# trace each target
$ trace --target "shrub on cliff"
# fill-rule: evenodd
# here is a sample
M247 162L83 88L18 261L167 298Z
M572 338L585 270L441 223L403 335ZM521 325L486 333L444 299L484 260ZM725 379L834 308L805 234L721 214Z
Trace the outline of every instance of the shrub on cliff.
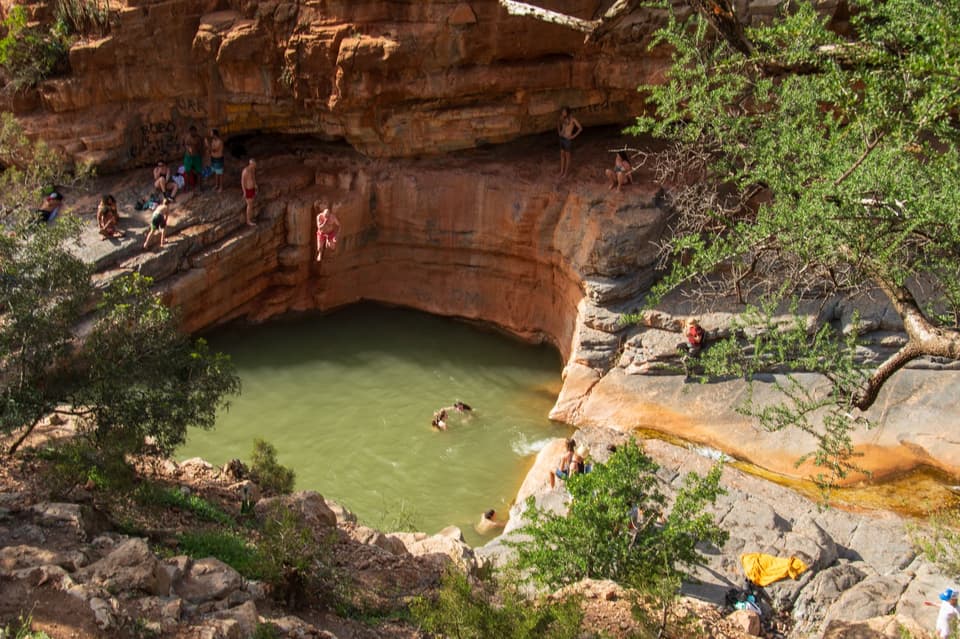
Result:
M295 471L278 463L276 449L271 443L257 437L254 442L251 458L251 466L250 473L254 481L264 490L278 494L290 494L293 490L295 482Z
M690 472L672 505L668 508L666 496L658 489L657 464L632 441L617 450L605 464L596 464L590 473L573 475L566 484L572 498L566 516L538 509L532 497L528 500L525 516L529 522L522 530L522 540L508 543L516 548L519 568L528 572L534 581L552 588L573 583L585 578L611 579L623 585L648 592L668 591L686 575L686 568L704 563L698 547L704 544L723 545L728 535L716 524L712 515L703 510L724 492L719 484L721 465L715 466L704 478Z
M32 87L45 78L54 73L66 70L68 65L67 58L70 42L66 32L64 23L58 21L51 27L45 28L28 24L26 12L22 6L13 5L2 23L6 34L0 41L0 66L4 67L9 75L10 79L7 89L16 91Z
M516 582L509 580L501 581L491 580L472 583L467 576L453 567L449 567L442 578L441 587L436 597L418 597L411 603L411 613L421 627L433 636L467 639L485 639L491 637L510 639L532 639L547 638L558 639L579 637L583 615L578 598L572 597L556 600L544 598L532 601L522 594Z

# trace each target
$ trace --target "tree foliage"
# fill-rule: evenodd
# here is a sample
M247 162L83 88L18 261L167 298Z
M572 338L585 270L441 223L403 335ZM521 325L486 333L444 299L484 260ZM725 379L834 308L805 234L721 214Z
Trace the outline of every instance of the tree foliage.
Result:
M68 67L67 55L70 43L65 24L61 20L46 28L29 24L26 10L21 6L13 4L2 24L6 34L0 41L0 66L5 68L10 78L7 88L16 91L32 87L45 78Z
M751 305L755 322L735 334L736 344L708 363L710 374L753 374L759 371L813 371L824 375L830 384L815 390L789 379L781 385L787 401L778 407L749 407L771 429L795 423L821 439L817 459L842 476L850 466L849 428L860 422L888 378L918 356L960 360L960 218L956 204L960 199L960 38L960 5L949 0L855 0L847 25L830 21L809 2L790 3L790 10L766 25L733 30L717 28L717 17L697 10L682 19L672 15L653 43L672 47L674 60L662 85L645 86L652 112L639 118L632 132L651 134L668 141L665 150L650 157L673 210L671 233L662 246L662 264L668 271L653 293L652 303L678 288L704 295L731 295ZM769 326L773 310L796 305L798 299L873 292L886 297L902 321L907 340L883 362L865 365L856 358L857 324L840 331L806 325L802 331ZM736 21L732 10L721 17Z
M704 508L724 492L719 483L722 467L718 464L704 478L690 472L671 504L658 486L657 464L632 441L617 450L605 464L596 464L590 473L573 475L566 484L572 498L566 516L538 509L530 499L525 515L530 523L522 529L523 539L510 544L516 547L519 567L528 571L536 582L552 587L573 583L585 578L608 579L647 592L662 592L676 588L688 568L704 563L697 546L702 543L722 545L728 537ZM636 506L635 525L631 527L631 512Z
M77 416L82 433L99 448L131 453L141 450L147 437L165 454L183 442L188 427L212 428L217 410L225 406L227 396L239 390L239 382L226 356L211 352L203 340L193 340L179 332L176 315L149 291L150 280L135 274L113 280L97 300L91 280L91 268L68 249L77 239L79 220L62 215L54 225L35 224L30 205L5 199L0 220L4 229L0 241L0 434L24 430L11 448L15 449L42 417L58 408ZM28 142L5 120L0 155L19 158L25 168L9 165L1 181L23 197L30 197L42 188L36 181L67 174L58 157L41 144L33 144L36 160L55 164L42 169L32 167Z
M559 639L579 637L583 614L578 599L571 597L555 600L541 599L533 602L523 594L515 581L508 579L499 581L494 579L474 584L466 575L451 566L443 576L440 590L436 598L418 597L411 605L411 611L416 621L433 636L467 639L484 639L490 637L509 639Z

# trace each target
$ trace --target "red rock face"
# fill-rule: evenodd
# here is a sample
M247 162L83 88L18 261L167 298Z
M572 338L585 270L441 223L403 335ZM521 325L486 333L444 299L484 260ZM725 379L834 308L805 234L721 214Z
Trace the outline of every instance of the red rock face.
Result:
M359 0L292 1L125 0L112 33L101 39L79 41L69 52L71 75L45 81L32 97L10 105L32 133L106 169L147 164L182 152L181 135L191 125L219 128L226 137L255 133L307 134L327 139L342 139L369 156L413 156L502 142L530 133L554 129L561 106L569 105L583 125L627 122L643 108L636 86L658 78L665 60L643 49L652 24L635 25L612 46L585 45L581 33L528 18L510 16L493 0L422 0L406 2ZM558 0L550 4L557 10L590 18L600 8L600 0Z

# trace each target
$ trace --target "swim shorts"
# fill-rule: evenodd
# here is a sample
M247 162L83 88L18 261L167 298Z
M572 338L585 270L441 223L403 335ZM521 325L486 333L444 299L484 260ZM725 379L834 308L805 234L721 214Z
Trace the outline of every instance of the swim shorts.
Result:
M567 151L572 151L572 139L560 136L560 146L562 150Z
M164 229L166 225L166 220L162 212L157 212L152 215L151 221L151 230L155 231L158 230Z
M217 175L223 175L225 163L223 157L215 158L217 157L211 157L211 168L213 173Z
M245 199L250 200L254 199L256 195L256 189L244 189L244 195Z
M331 246L335 244L337 239L337 230L330 233L319 231L317 233L317 239L325 245L327 246Z
M202 155L193 155L185 154L183 162L184 172L187 173L193 172L199 174L202 170Z

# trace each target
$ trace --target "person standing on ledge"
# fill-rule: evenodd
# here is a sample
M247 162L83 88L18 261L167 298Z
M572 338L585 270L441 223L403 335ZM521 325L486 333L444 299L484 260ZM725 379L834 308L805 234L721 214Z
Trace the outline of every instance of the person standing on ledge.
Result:
M196 126L190 126L189 131L185 136L183 142L185 152L183 163L186 186L185 190L193 190L199 187L199 180L202 170L202 158L203 140L197 131Z
M224 155L224 143L220 136L218 129L212 129L210 138L205 142L210 154L211 170L214 176L215 188L217 192L222 192L222 180L225 168Z
M937 637L944 639L955 636L958 618L960 618L960 611L957 607L958 603L958 591L949 588L939 595L941 602L936 624Z
M256 162L252 157L241 173L241 186L246 204L246 224L251 227L257 224L253 221L254 213L254 200L256 196L258 187L256 180Z
M339 219L331 211L329 207L324 207L322 211L317 215L316 221L317 254L316 261L320 263L326 249L335 250L337 242L337 236L341 226Z
M560 140L560 178L566 177L570 169L572 153L572 140L576 138L583 130L582 125L572 116L569 107L563 107L561 111L561 116L558 122L557 128Z

